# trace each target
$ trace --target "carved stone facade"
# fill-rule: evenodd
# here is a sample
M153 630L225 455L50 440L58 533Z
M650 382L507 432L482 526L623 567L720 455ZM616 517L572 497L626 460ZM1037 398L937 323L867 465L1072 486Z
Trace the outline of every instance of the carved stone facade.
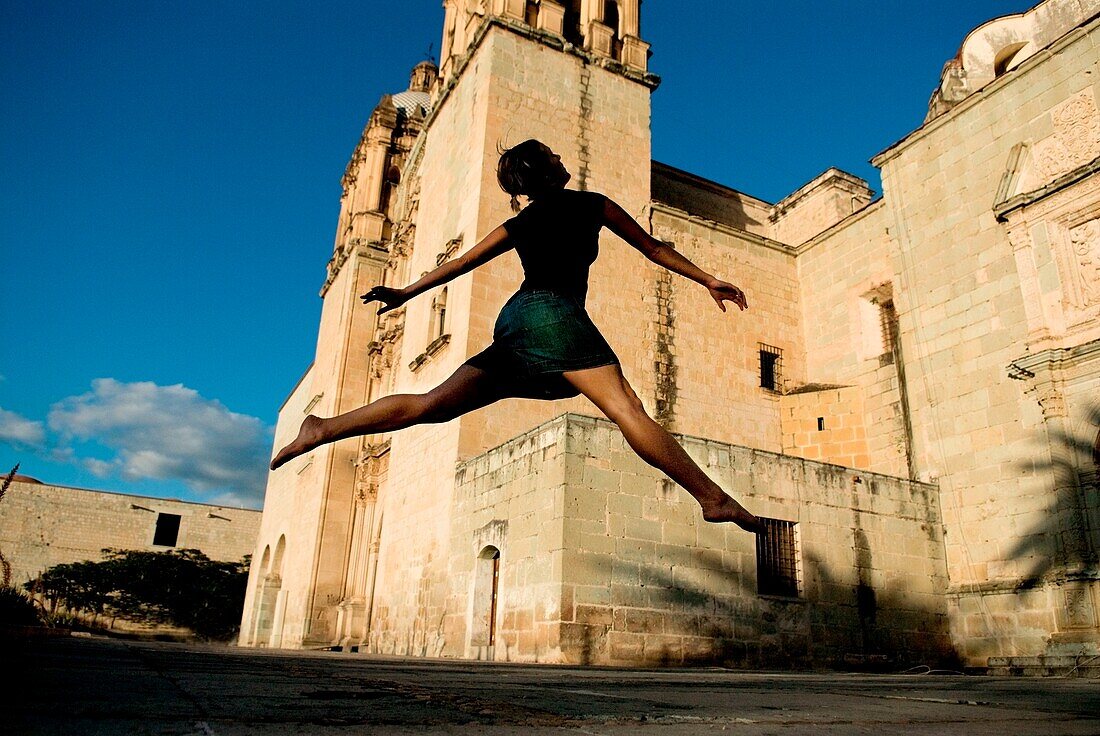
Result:
M1099 0L1051 0L976 28L947 67L924 124L873 159L884 175L881 199L856 177L831 168L776 204L650 160L649 96L660 80L648 71L637 0L446 0L440 70L419 64L406 91L382 98L347 166L333 257L327 269L316 359L281 409L274 446L286 444L306 413L335 415L387 394L428 392L491 340L494 318L523 275L512 253L378 318L355 298L376 284L404 285L466 250L512 214L495 181L496 146L539 137L562 156L578 188L603 192L701 268L746 288L750 310L719 313L706 290L658 268L606 231L591 275L588 306L650 414L669 427L706 471L756 512L786 523L794 596L759 595L774 570L749 535L703 522L682 490L641 461L584 397L554 402L507 399L454 420L319 447L271 475L240 641L253 646L333 646L395 654L585 663L894 664L1067 654L1100 655L1096 442L1100 441L1100 120L1097 115Z

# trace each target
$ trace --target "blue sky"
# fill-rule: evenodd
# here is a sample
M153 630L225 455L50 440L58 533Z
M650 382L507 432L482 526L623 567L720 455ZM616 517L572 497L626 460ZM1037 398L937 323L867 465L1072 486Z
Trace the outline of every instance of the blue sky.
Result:
M58 484L259 507L277 408L312 358L325 264L331 251L342 171L370 112L382 94L404 89L411 67L439 44L442 16L439 0L393 2L18 2L0 0L0 86L6 101L0 116L0 254L6 279L0 294L0 470L22 462L21 472ZM919 125L941 69L970 29L991 18L1028 9L1030 2L928 0L922 3L694 2L687 14L682 3L649 0L643 4L642 36L654 46L650 68L664 78L653 98L654 158L773 202L833 165L880 184L867 159Z

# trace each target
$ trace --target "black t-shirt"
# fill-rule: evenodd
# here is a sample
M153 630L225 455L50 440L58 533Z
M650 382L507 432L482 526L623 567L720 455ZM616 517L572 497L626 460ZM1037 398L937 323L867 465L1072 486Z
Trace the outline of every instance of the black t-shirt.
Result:
M544 195L533 201L517 215L504 223L506 230L515 241L525 276L519 290L547 289L579 298L583 305L586 297L589 268L598 255L598 235L602 226L605 196L598 193L562 189Z

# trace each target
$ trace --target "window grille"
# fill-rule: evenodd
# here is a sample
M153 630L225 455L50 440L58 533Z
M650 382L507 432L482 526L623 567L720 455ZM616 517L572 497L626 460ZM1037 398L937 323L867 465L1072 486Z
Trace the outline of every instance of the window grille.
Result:
M495 642L496 620L497 616L500 569L500 555L498 550L492 559L492 580L491 599L489 619L490 624L489 629L489 646L494 646Z
M764 531L756 536L758 594L790 597L799 597L799 579L800 567L797 550L795 522L759 517L764 526Z
M892 298L878 302L883 351L883 355L887 362L893 362L893 356L898 336L898 317Z
M770 391L779 391L781 385L782 349L762 343L758 343L760 360L760 387Z
M159 513L157 518L153 541L152 544L156 546L163 546L172 547L176 546L178 539L178 535L181 519L181 515L163 513Z

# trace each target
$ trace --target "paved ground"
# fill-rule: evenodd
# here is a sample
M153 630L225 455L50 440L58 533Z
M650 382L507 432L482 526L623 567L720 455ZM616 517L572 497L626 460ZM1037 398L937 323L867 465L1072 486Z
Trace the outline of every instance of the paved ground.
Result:
M738 734L953 734L1011 736L1018 734L1100 734L1100 682L1082 679L1018 679L948 676L752 673L714 669L638 670L551 667L363 657L349 654L269 651L96 639L56 638L0 651L7 672L17 675L14 685L0 687L6 701L0 733L232 736L259 734L389 734L426 733L559 734L693 734L719 732Z

